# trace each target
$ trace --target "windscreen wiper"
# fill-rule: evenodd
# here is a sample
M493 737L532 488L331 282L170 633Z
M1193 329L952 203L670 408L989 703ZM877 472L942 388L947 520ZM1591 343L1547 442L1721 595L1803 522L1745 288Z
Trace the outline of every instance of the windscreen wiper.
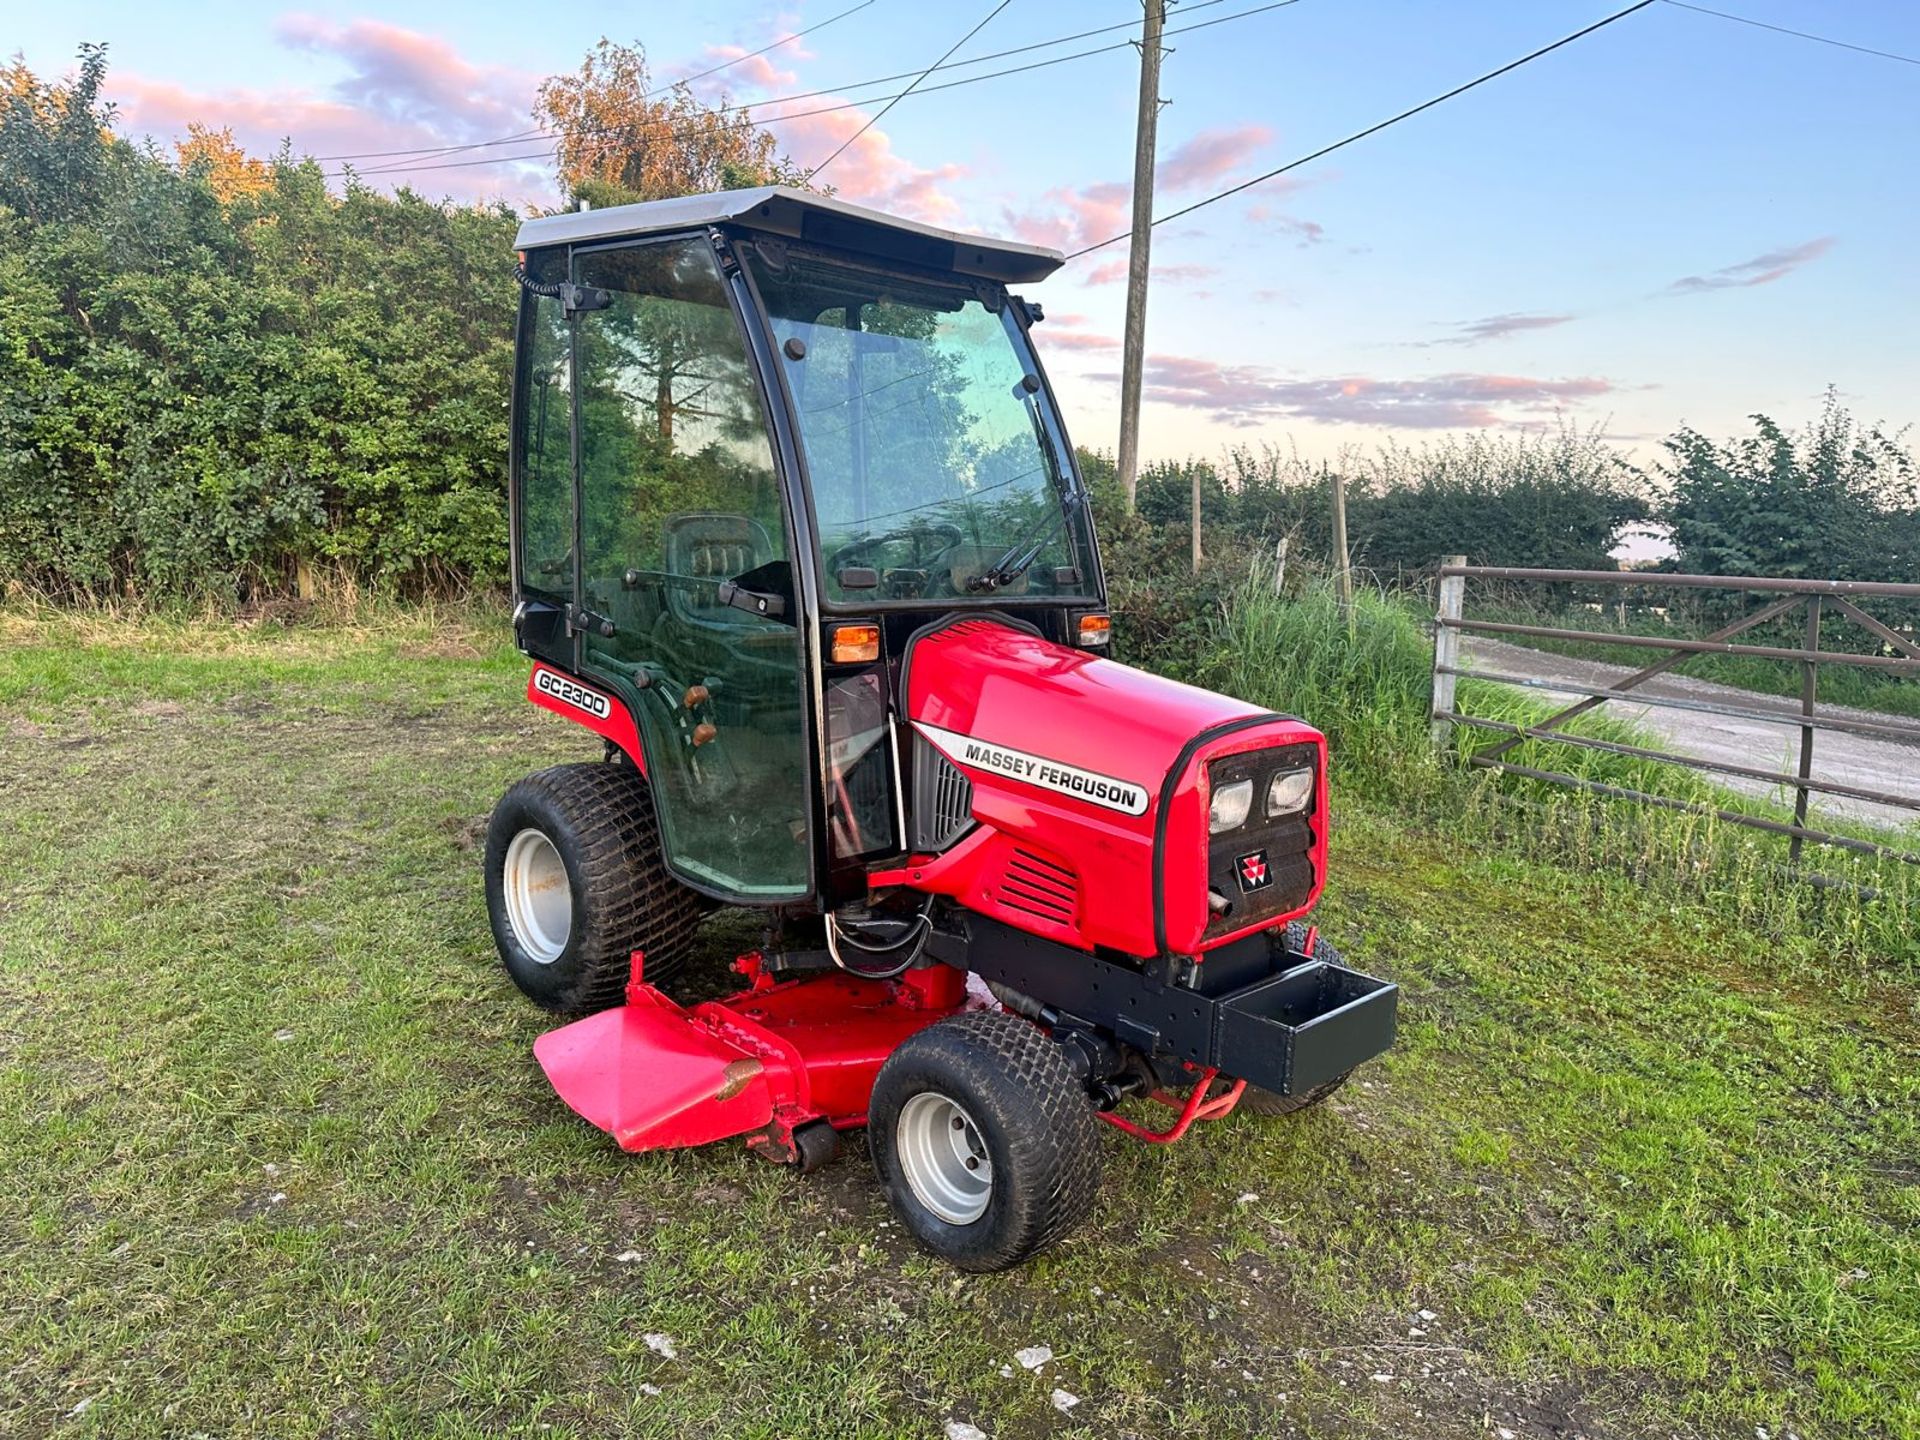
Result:
M1043 517L1002 554L992 566L967 580L966 587L970 592L994 591L1012 584L1025 574L1075 510L1085 502L1082 492L1076 490L1066 495L1060 507Z
M966 587L972 593L997 590L1013 583L1030 568L1053 537L1054 527L1063 522L1083 497L1077 490L1067 496L1060 508L1038 520L985 571L968 579ZM1056 481L1066 476L1037 399L1041 384L1038 376L1029 371L1012 388L1012 392L1025 406L1039 446Z

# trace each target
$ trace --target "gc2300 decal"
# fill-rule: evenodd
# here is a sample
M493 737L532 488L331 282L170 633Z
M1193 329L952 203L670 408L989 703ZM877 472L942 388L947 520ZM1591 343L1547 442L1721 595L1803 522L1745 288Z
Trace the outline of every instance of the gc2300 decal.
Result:
M1148 795L1144 786L917 721L914 726L954 762L972 769L1005 776L1128 815L1142 815L1148 807Z
M586 687L557 672L542 668L535 671L533 683L536 690L563 704L598 719L607 719L612 707L609 697Z

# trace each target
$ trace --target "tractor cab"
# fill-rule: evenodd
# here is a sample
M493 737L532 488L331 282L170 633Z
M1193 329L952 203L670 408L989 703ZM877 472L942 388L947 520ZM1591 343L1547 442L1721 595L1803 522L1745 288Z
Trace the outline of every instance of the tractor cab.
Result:
M489 817L485 858L488 913L506 971L538 1005L585 1016L539 1037L534 1052L565 1103L634 1152L740 1137L758 1153L808 1170L833 1156L841 1131L866 1126L877 1171L912 1235L966 1269L1007 1266L1067 1233L1091 1204L1101 1121L1158 1143L1239 1108L1279 1114L1319 1102L1393 1039L1395 987L1345 967L1305 918L1325 884L1329 814L1325 738L1305 721L1127 667L1107 657L1106 591L1085 486L1030 336L1041 311L1007 288L1043 279L1063 262L1055 251L955 234L811 194L768 187L535 219L521 226L510 498L515 638L533 661L527 698L600 736L605 759L550 767L516 782ZM711 910L731 904L764 912L765 941L738 961L739 993L686 1006L661 989ZM1180 1113L1158 1132L1118 1113L1128 1099L1165 1101Z
M732 904L827 904L865 895L865 868L908 850L905 785L889 720L890 676L915 631L943 614L998 614L1064 643L1105 642L1104 591L1082 480L1027 331L1039 315L1005 286L1043 278L1061 263L1052 251L951 235L813 195L763 188L526 221L514 415L514 556L519 640L527 652L611 696L633 717L673 873L690 887Z

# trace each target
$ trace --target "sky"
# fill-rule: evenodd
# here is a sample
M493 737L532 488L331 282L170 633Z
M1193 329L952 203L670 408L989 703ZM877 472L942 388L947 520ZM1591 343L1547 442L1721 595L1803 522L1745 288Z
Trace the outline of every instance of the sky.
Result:
M1794 427L1813 417L1828 386L1861 418L1898 428L1920 418L1920 142L1920 3L1909 0L1717 0L1714 9L1911 58L1901 61L1811 42L1660 1L1615 25L1336 154L1155 229L1142 452L1152 460L1268 443L1312 459L1470 430L1596 429L1648 463L1679 425L1732 436L1758 411ZM817 164L994 8L991 0L936 6L904 0L513 6L477 0L303 6L200 0L194 6L79 3L17 7L0 40L42 75L67 72L82 41L107 41L121 132L170 145L191 121L230 128L248 150L355 159L373 183L548 209L560 203L540 141L384 159L368 153L470 145L526 133L541 78L574 69L599 37L645 44L657 82L740 61L692 83L702 97L737 103L824 92L755 109L793 161ZM1140 0L1010 0L938 70L853 141L820 176L845 198L950 226L1077 250L1128 228ZM1623 7L1605 0L1186 0L1170 8L1157 153L1156 214L1180 208L1417 104ZM1049 313L1037 337L1077 444L1116 444L1126 244L1083 255L1026 293ZM810 26L812 32L758 56L739 58Z

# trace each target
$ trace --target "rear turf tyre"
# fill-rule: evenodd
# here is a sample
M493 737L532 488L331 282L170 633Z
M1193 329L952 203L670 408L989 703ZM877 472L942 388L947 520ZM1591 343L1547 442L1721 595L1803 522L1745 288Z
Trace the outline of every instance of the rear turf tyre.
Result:
M582 1013L606 1008L620 1001L634 948L645 952L647 978L661 979L683 960L702 912L699 896L670 877L664 866L650 791L644 779L628 764L590 763L551 767L512 785L490 817L485 852L486 893L494 939L508 974L528 997L547 1010Z
M1249 1085L1236 1106L1237 1111L1252 1115L1272 1117L1290 1115L1319 1105L1345 1085L1353 1072L1346 1071L1299 1095L1283 1096ZM1309 926L1303 921L1294 921L1287 924L1284 941L1288 954L1305 955ZM1341 960L1339 952L1325 939L1316 939L1310 959L1337 965Z
M870 1105L869 1142L879 1179L909 1232L926 1248L963 1270L983 1272L1009 1268L1059 1240L1085 1218L1097 1193L1100 1171L1098 1124L1088 1095L1054 1041L1028 1021L998 1012L970 1012L919 1031L896 1049L878 1074Z

